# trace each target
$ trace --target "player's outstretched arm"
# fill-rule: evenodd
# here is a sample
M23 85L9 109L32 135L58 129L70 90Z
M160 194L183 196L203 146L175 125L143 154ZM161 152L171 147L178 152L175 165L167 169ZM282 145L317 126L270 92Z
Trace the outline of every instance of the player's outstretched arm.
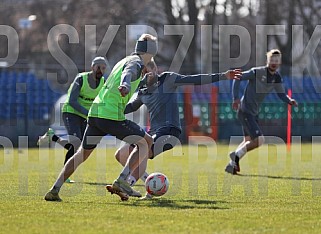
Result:
M224 73L225 77L229 80L240 80L242 76L242 70L240 69L232 69L234 70L229 70Z
M175 76L175 82L174 82L176 86L191 85L200 85L209 84L217 82L221 80L234 79L238 80L242 77L242 73L240 69L234 69L223 73L207 74L186 75L182 75L174 73L171 74L171 76Z

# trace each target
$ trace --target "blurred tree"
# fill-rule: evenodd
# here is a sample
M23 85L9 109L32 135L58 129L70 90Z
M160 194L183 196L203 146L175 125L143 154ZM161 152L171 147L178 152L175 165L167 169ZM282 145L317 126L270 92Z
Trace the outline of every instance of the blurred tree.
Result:
M40 77L46 78L46 73L51 72L58 73L59 82L62 89L66 89L71 81L66 75L65 66L64 61L57 61L49 51L50 40L58 40L60 47L63 51L77 67L80 72L90 68L85 65L95 55L99 46L105 47L108 40L103 40L106 35L107 30L110 25L119 25L119 29L106 54L99 54L107 57L111 66L122 57L126 55L126 25L135 24L139 18L146 3L151 2L151 0L114 1L94 0L85 0L81 1L73 0L60 0L52 1L48 0L26 1L25 2L4 0L0 7L0 21L5 24L14 27L19 36L20 46L19 60L14 67L17 69L31 69L38 73ZM79 38L79 43L69 43L69 37L61 34L59 38L52 38L48 40L49 31L58 24L66 24L75 28ZM96 40L91 44L97 45L90 48L86 48L85 34L86 26L91 25L95 26L96 30L93 35L87 35L86 39ZM37 19L32 22L32 27L24 29L19 27L19 18L27 18L31 15L35 15ZM6 54L6 48L0 48L0 54ZM91 58L85 58L86 50L90 50L88 54Z
M255 26L253 26L253 19L256 15L257 11L257 5L252 1L245 1L241 0L237 1L233 0L226 0L216 1L218 0L207 1L201 0L195 1L185 0L187 1L171 0L163 1L165 8L168 24L173 25L177 25L181 24L194 26L194 36L192 40L185 60L184 61L182 69L184 72L193 73L199 72L202 70L209 71L209 64L200 64L200 57L201 43L204 42L200 34L202 25L212 25L212 35L202 35L206 37L210 37L212 49L205 51L214 57L208 61L212 61L214 66L211 66L213 71L218 71L219 42L218 25L229 25L227 24L243 25L247 28L249 28L250 33L255 35ZM240 50L239 43L230 43L231 51L231 57L237 57ZM171 37L173 38L171 42L177 48L180 42L180 37Z
M285 35L274 35L269 38L268 43L270 48L274 45L282 51L283 57L283 74L289 75L297 62L301 60L303 55L302 53L297 53L293 54L293 52L301 51L302 48L297 49L293 40L296 35L293 35L293 25L302 25L304 30L304 43L307 43L310 39L316 27L319 23L321 19L320 8L320 1L316 0L304 0L282 1L272 0L266 1L260 0L260 13L264 15L265 19L263 24L268 25L285 25ZM320 55L320 48L315 53ZM301 47L303 45L297 45ZM320 58L318 62L321 62Z
M184 47L181 47L182 50L188 50L186 56L179 59L183 61L181 71L187 73L194 73L199 70L197 67L196 62L199 55L197 54L198 48L196 42L198 31L198 16L200 8L197 8L195 1L191 0L184 1L170 0L165 0L163 2L168 24L171 25L194 25L194 32L193 30L194 35L188 48ZM171 36L172 39L170 41L174 48L178 48L182 38L181 33L183 32L178 32L177 36ZM186 54L181 51L178 51L179 54ZM170 60L166 63L171 62Z
M70 81L65 79L63 65L55 60L49 52L47 39L50 29L59 24L68 24L76 29L79 37L79 43L69 43L69 37L61 35L59 39L59 45L77 66L79 70L85 70L90 56L94 56L98 47L103 43L102 47L109 45L105 39L110 35L105 35L109 26L114 25L120 26L110 47L105 55L109 61L111 66L118 60L126 54L126 25L137 24L145 24L155 28L160 40L160 50L156 60L169 67L173 60L175 52L179 48L178 55L183 64L180 72L191 73L213 70L218 71L219 44L218 25L239 25L244 27L249 31L252 41L255 41L256 25L286 25L286 35L278 36L268 36L268 48L277 47L281 49L284 54L283 58L284 68L289 67L301 59L303 54L295 53L292 62L292 52L300 51L293 48L292 25L303 25L304 33L304 44L309 40L320 20L320 11L321 7L320 0L295 0L291 1L265 0L168 0L161 1L143 0L134 0L130 1L122 0L85 0L81 1L73 0L29 0L25 1L15 0L2 0L0 7L0 20L3 24L12 26L18 32L20 43L20 53L16 68L23 68L61 73L61 83L67 86ZM179 47L182 37L182 31L174 35L164 35L164 25L190 25L194 27L192 40L188 46ZM27 29L19 28L19 19L26 18L31 15L36 15L37 19L32 22L32 27ZM237 57L240 52L239 41L231 37L230 48L230 57ZM261 64L256 64L255 52L256 46L253 42L251 48L251 59L243 68ZM97 28L95 34L85 36L86 25L93 25ZM313 56L320 62L321 56L319 47ZM0 55L6 55L7 47L0 47ZM202 25L213 25L207 28L207 34L201 31ZM90 40L95 40L90 48L85 43L85 39ZM205 53L206 63L201 63L201 51ZM204 40L212 42L203 46ZM0 41L5 40L0 36ZM183 55L186 50L188 55ZM286 73L291 72L288 68Z

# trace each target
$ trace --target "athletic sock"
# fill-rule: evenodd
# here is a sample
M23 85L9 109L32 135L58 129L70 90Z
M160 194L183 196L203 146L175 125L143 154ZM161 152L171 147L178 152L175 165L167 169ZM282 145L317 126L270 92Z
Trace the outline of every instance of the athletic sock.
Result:
M52 137L52 141L56 142L60 139L59 138L58 136L54 134Z
M239 156L239 160L240 159L245 155L247 151L246 144L236 150L235 153L238 158Z
M230 160L229 164L234 167L236 165L235 161Z
M59 188L55 186L54 185L51 189L52 192L55 193L59 193L60 189L60 186Z
M149 175L147 172L143 172L145 173L140 177L140 178L144 183Z
M52 186L51 191L59 193L60 189L62 186L64 182L64 181L59 180L59 176L55 183L53 187Z
M125 166L117 179L117 180L121 180L126 181L127 177L131 174L129 167L130 166Z
M136 178L131 175L129 175L127 179L127 182L131 185L129 186L134 186L137 181L136 182Z

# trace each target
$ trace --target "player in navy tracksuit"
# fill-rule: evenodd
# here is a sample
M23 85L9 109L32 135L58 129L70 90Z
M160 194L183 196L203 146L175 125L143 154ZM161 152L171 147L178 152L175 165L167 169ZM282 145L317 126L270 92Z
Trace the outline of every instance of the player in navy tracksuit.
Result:
M257 67L253 68L248 71L243 72L241 79L233 81L233 103L232 105L233 109L238 111L237 115L242 125L244 138L242 143L238 146L236 150L230 153L230 162L226 167L225 171L232 174L236 174L240 171L239 160L248 152L260 146L264 143L264 139L263 134L258 124L258 118L259 106L267 95L274 90L282 101L291 105L297 106L297 102L286 95L282 78L277 70L281 63L281 51L274 49L267 53L267 65L262 67ZM239 88L241 80L248 80L248 83L241 99L239 99Z
M153 136L154 143L150 152L149 158L151 159L163 152L171 149L178 143L181 132L181 126L179 118L178 101L178 95L176 91L179 86L188 85L197 85L208 84L228 79L239 79L241 72L239 69L231 70L224 73L212 74L182 75L172 72L165 72L159 75L157 73L157 67L154 61L153 61L147 65L147 71L153 71L145 75L146 86L140 88L136 99L126 105L125 113L129 113L135 111L144 104L147 108L150 115L150 120L151 126L149 134ZM128 181L133 185L138 178L146 179L148 175L145 171L147 164L147 157L140 165L140 169L133 172ZM128 152L131 152L135 146L126 144L116 152L116 159L123 165L125 165L128 156Z

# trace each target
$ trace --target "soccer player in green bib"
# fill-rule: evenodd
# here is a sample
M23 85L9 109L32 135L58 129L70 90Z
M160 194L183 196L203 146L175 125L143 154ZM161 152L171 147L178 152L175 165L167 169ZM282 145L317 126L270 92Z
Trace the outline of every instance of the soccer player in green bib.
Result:
M95 98L103 86L105 80L103 76L106 69L107 63L105 58L100 56L93 59L91 65L91 71L79 73L70 86L67 94L67 98L62 108L62 118L68 134L68 140L64 140L57 136L51 128L42 136L41 136L36 144L41 145L47 144L53 141L63 146L67 151L65 158L64 165L74 154L76 149L78 149L81 143L82 139L87 123L87 118L88 112ZM69 178L66 182L71 182Z
M144 67L157 54L157 40L154 36L147 34L143 34L136 43L135 52L118 62L113 68L108 78L103 87L94 101L88 113L88 122L80 148L65 165L53 186L45 196L45 200L50 201L61 201L59 194L60 189L67 178L71 176L78 166L88 158L103 136L110 134L128 143L138 145L131 153L127 162L119 176L111 185L107 186L108 191L116 194L120 196L122 200L126 200L131 196L141 197L140 193L132 189L126 180L131 173L145 158L150 149L154 139L135 123L125 119L124 111L127 103L139 85Z

